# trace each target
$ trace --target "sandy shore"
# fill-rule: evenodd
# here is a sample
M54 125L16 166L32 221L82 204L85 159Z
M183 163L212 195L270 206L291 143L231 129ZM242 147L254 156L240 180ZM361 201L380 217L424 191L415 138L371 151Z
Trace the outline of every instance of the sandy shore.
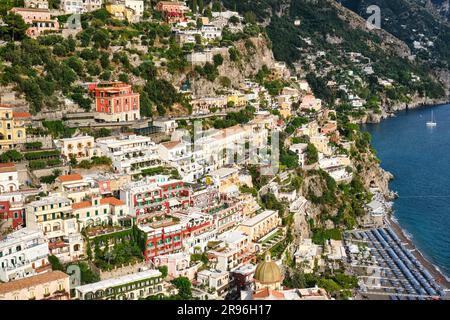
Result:
M407 249L413 250L412 253L428 271L434 277L436 281L446 289L450 289L450 281L430 262L429 262L415 246L413 242L407 237L403 230L396 221L393 220L391 214L388 214L387 219L388 224L397 235L402 241Z

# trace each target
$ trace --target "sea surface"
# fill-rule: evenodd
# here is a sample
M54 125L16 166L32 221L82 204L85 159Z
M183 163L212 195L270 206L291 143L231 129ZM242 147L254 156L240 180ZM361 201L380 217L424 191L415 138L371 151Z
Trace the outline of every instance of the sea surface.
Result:
M367 130L372 136L372 143L383 168L393 174L395 178L390 185L391 190L398 192L399 197L394 204L394 217L422 254L442 272L446 277L450 279L450 105L442 105L399 112L395 117L384 120L380 123L364 125L362 130ZM430 120L432 109L437 125L434 129L426 126L426 122Z

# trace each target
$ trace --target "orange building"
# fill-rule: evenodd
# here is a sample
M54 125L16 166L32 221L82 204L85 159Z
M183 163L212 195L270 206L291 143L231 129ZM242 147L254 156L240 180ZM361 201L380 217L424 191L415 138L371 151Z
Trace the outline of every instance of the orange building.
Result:
M188 8L185 4L184 2L172 1L161 1L156 5L155 10L161 12L166 20L167 22L172 23L183 22L187 21L185 14L189 9Z
M120 82L104 82L102 83L94 84L89 87L89 91L95 95L95 104L97 113L96 118L107 122L126 122L140 119L140 94L133 92L131 85Z

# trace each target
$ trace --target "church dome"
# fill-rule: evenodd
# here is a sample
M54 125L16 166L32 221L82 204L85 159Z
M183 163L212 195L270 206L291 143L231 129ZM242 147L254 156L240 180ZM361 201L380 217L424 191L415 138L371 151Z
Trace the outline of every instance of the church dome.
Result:
M273 284L281 282L282 278L281 271L279 267L275 262L271 261L270 254L267 254L264 261L258 264L254 275L254 279L262 284Z

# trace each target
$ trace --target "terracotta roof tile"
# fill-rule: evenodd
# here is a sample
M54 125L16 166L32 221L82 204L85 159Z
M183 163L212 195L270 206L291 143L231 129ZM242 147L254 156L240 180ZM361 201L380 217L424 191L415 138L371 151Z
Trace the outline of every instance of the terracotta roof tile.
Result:
M3 163L5 164L0 164L0 171L1 173L12 172L16 172L17 170L17 169L14 163Z
M109 204L115 206L124 205L124 203L123 201L113 197L108 197L100 200L100 204Z
M72 205L72 209L76 209L74 210L85 208L91 207L91 202L89 201L81 201L83 202L73 203Z
M179 145L180 143L180 141L169 141L171 142L166 142L161 144L167 149L171 149Z
M70 277L61 271L51 271L47 272L33 276L5 283L0 283L0 294L3 294L23 289L27 289L34 286L47 283L53 281L64 279Z
M63 175L58 177L58 180L61 182L68 182L81 180L84 178L79 174L70 174L68 175Z
M13 118L31 118L31 114L28 112L13 112Z

